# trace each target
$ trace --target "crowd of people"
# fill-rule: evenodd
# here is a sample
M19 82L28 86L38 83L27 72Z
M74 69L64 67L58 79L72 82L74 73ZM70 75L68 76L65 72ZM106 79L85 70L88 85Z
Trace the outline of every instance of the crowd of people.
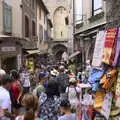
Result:
M30 73L27 68L26 66L23 66L20 71L14 70L10 71L8 75L4 70L0 69L0 120L77 120L79 116L80 107L81 101L81 88L76 85L80 82L81 76L76 77L75 72L74 66L72 65L68 67L65 63L60 63L59 65L51 66L44 67L36 66L36 70L35 73Z

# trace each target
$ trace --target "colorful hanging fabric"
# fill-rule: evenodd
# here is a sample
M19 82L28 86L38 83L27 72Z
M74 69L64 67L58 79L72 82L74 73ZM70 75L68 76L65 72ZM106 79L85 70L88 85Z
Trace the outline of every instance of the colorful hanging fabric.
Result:
M101 78L104 74L104 70L102 70L94 68L92 71L91 75L88 79L88 81L90 84L94 84L95 82L99 82Z
M97 35L96 40L94 52L93 57L92 66L96 67L100 67L102 63L103 52L105 41L106 35L106 31L99 31Z
M96 91L96 96L94 105L94 109L99 112L100 112L101 109L103 105L105 94L105 92L103 91L98 91L97 93Z
M119 107L120 109L120 69L119 71L116 85L116 91L115 95L116 101L116 107Z
M117 72L119 72L115 69L112 70L104 75L100 82L101 85L102 83L102 88L106 89L110 89L114 82L116 81L117 77Z
M112 65L114 60L116 49L116 42L117 32L117 28L112 28L114 29L109 29L107 32L107 33L105 41L104 49L103 54L103 60L101 60L105 63L109 65Z
M113 66L118 67L120 67L120 29L119 27L118 32L117 40L116 51L115 56L113 64Z
M107 120L109 120L109 118L111 110L112 100L113 96L111 92L110 92L106 94L104 100L102 108L100 112L106 119Z
M88 79L88 81L91 85L92 87L92 91L95 91L96 92L99 88L100 83L99 85L100 81L100 80L104 74L104 70L97 69L93 69L91 75Z

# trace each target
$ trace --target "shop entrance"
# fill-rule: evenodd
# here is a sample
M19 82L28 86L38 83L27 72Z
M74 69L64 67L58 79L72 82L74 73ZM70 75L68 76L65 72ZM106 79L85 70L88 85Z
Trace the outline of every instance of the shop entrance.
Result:
M13 57L2 57L2 64L1 64L3 69L7 72L9 72L13 69L17 69L17 57L15 56L11 56Z

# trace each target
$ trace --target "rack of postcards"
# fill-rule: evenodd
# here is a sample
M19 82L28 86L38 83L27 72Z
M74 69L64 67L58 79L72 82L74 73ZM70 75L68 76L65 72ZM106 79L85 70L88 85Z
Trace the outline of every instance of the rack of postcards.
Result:
M94 103L93 107L95 112L95 120L120 120L120 28L114 28L106 30L100 31L97 34L94 52L93 57L92 65L93 69L91 74L88 79L88 81L91 85L92 87L92 91L94 94Z

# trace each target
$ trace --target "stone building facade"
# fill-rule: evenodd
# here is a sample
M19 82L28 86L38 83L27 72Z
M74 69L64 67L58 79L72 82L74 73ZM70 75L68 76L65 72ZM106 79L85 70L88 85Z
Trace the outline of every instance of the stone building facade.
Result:
M44 2L48 9L50 13L50 19L51 19L53 24L52 35L53 40L51 46L51 51L57 60L60 60L62 56L62 54L66 51L68 51L68 53L72 53L73 49L73 31L72 31L73 29L72 24L73 26L72 21L73 23L72 18L72 0L44 0Z
M109 28L120 27L120 13L119 15L120 11L120 0L105 0L106 2L106 17L107 23L106 28Z
M21 65L22 51L22 46L27 42L22 39L22 11L20 6L21 4L21 0L18 1L14 0L0 0L0 68L2 68L6 70L7 72L12 69L19 69Z
M0 0L0 68L2 68L6 70L8 72L12 69L17 69L19 70L22 64L23 54L23 49L32 49L36 48L37 35L36 32L36 20L37 22L36 15L36 0Z
M81 53L82 61L82 65L85 65L85 62L88 60L92 60L94 48L95 46L95 42L96 36L98 31L102 29L105 29L106 25L106 2L103 0L81 0L82 2L82 15L81 13L82 18L81 22L76 24L75 37L75 50L79 50Z
M32 43L29 45L25 47L28 49L33 49L37 48L37 44L38 40L37 35L37 1L35 0L21 0L22 17L22 34L23 38L27 39Z

